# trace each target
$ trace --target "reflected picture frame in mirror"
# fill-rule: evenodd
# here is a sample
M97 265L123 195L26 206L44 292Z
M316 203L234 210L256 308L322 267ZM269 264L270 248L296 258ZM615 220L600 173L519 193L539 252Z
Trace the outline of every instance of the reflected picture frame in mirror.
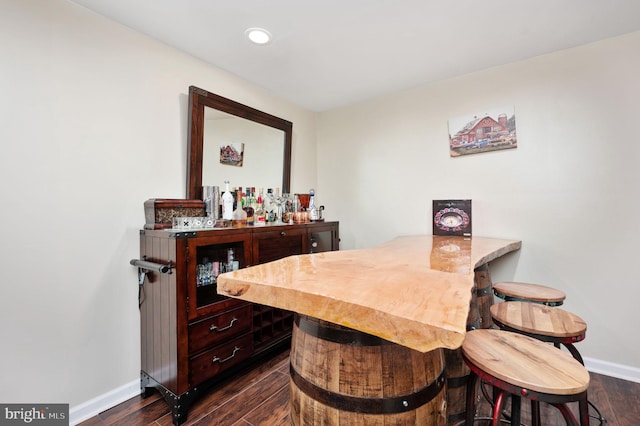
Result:
M282 132L283 143L281 149L282 161L272 161L265 156L264 162L272 162L274 166L282 169L281 189L283 194L289 192L290 187L292 129L291 122L232 100L212 93L194 86L189 86L189 93L187 173L187 199L202 199L202 185L222 185L227 176L219 176L215 182L203 182L203 170L205 150L205 128L209 131L210 125L205 122L208 116L232 117L247 121L252 127L256 123ZM263 185L263 182L252 182L252 184ZM209 109L217 110L214 115ZM249 146L249 141L242 141ZM238 183L248 185L250 182ZM211 151L206 155L211 156ZM260 141L253 141L254 144Z

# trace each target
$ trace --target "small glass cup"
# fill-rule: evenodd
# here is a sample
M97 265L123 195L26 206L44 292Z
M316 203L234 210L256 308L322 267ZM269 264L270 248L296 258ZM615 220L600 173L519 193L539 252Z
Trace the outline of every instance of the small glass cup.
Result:
M174 217L173 220L172 228L174 229L183 230L187 230L191 228L192 221L190 217Z

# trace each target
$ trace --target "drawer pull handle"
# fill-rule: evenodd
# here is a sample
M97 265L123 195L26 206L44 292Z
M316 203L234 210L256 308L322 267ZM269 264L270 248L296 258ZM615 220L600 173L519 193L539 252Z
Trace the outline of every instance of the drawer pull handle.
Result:
M285 237L287 235L285 231L281 231L280 234L281 237Z
M221 328L219 328L215 325L213 325L210 327L210 331L213 332L213 331L222 332L227 330L233 327L234 324L237 320L238 319L234 317L231 321L229 325L225 327Z
M216 356L212 359L212 363L219 362L220 364L228 361L235 357L236 353L241 349L237 346L235 346L231 355L228 357L224 359L222 359Z

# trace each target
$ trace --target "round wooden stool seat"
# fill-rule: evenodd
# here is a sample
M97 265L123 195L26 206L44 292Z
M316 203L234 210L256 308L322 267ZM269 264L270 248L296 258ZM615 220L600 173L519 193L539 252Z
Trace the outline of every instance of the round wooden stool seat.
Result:
M495 304L490 309L494 323L502 329L524 334L542 341L565 345L571 353L579 362L583 363L582 357L572 344L584 340L587 328L586 322L578 316L563 309L533 303L512 301Z
M493 290L495 295L500 298L507 301L523 301L544 304L550 306L561 306L566 298L566 293L554 288L538 284L518 282L501 282L493 284Z
M550 403L560 410L568 424L577 424L577 420L566 404L570 402L579 401L581 425L588 425L589 420L587 400L587 391L590 379L589 374L582 364L566 353L529 336L501 330L487 329L468 331L462 346L463 357L474 375L468 384L467 407L467 424L473 424L475 396L475 382L479 378L494 386L499 391L496 397L493 416L493 424L498 424L505 396L512 395L511 424L520 424L520 398L524 397L532 401L533 416L539 425L539 401Z

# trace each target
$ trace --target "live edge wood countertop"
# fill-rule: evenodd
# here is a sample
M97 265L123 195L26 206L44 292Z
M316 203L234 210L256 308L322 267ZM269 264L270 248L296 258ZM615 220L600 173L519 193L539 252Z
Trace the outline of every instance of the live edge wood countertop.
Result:
M422 352L430 351L440 347L452 349L460 347L464 338L474 278L474 269L521 247L521 241L478 237L454 237L421 235L399 237L381 245L365 249L337 251L295 256L219 275L217 287L218 293L235 298L292 311L364 332Z

